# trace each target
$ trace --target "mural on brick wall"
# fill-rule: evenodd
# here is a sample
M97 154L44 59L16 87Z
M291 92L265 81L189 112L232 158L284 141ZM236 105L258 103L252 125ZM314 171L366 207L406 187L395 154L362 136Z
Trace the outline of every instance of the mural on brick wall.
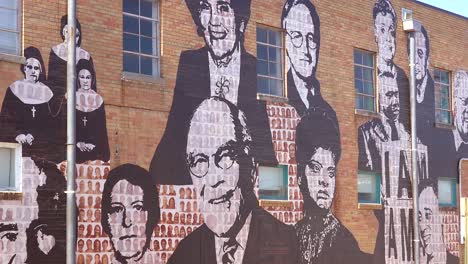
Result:
M383 209L374 211L379 223L374 258L377 263L411 263L414 259L412 238L413 234L413 218L411 180L410 174L411 142L408 126L408 113L402 111L407 108L409 83L405 73L393 62L396 50L396 14L389 0L377 0L373 8L374 30L378 51L376 60L378 72L377 79L379 96L380 116L369 121L360 126L358 132L359 162L359 170L375 172L381 174L381 194ZM421 224L421 257L425 263L453 263L459 260L447 251L442 230L442 220L443 216L438 207L437 188L437 180L439 176L456 175L456 163L451 154L449 132L435 127L435 106L434 83L429 73L429 36L424 28L415 34L416 46L416 76L417 116L418 129L417 138L417 155L420 195L419 199L420 203L419 220ZM454 170L448 173L449 168Z
M204 99L214 96L224 98L232 103L245 113L247 120L247 125L250 129L253 143L251 151L257 162L275 165L276 161L272 145L265 103L257 100L256 77L256 58L246 52L243 45L244 35L250 16L250 0L221 1L213 0L186 0L186 3L195 23L198 35L204 39L206 47L196 50L185 51L181 52L173 101L164 135L157 148L150 166L150 172L156 183L165 184L191 184L192 182L186 160L186 154L187 138L192 114Z

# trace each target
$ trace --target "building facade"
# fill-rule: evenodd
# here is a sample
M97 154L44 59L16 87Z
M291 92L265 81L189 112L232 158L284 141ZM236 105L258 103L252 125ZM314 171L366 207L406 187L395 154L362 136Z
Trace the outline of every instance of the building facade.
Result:
M66 65L68 40L77 42L76 110L77 202L77 263L414 263L413 219L418 216L421 263L459 263L462 259L464 238L460 200L468 195L464 188L468 135L468 19L418 2L406 0L330 1L291 0L167 0L77 1L76 40L69 40L65 1L0 0L0 47L0 97L3 101L0 116L0 263L65 263L66 150ZM402 28L401 8L410 9L423 26L415 35L417 157L411 157L408 38ZM411 173L412 158L417 159L419 212L414 213Z

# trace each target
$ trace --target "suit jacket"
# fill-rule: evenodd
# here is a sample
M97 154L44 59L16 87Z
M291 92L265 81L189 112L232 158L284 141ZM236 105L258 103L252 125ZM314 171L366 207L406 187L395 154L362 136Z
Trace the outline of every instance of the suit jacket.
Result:
M296 264L298 255L297 239L293 227L285 224L276 219L262 208L258 207L252 211L252 217L249 230L248 239L244 253L243 264ZM183 263L192 264L216 264L215 235L205 224L203 224L180 242L178 246L169 260L167 264L179 264Z
M176 83L173 100L164 135L157 148L150 165L150 173L157 184L192 184L190 174L186 162L186 153L187 139L192 115L201 102L211 96L208 47L197 50L185 51L181 53ZM256 58L242 50L241 59L240 78L238 92L238 107L245 113L247 120L247 126L251 134L253 142L253 155L256 161L262 164L277 165L277 160L274 152L266 107L266 103L257 100L256 78Z

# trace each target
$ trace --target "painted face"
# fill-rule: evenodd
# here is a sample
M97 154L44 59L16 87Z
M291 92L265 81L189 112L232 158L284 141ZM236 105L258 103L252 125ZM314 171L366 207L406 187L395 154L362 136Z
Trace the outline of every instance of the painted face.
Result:
M378 45L378 56L386 62L392 62L394 57L396 45L395 40L396 32L395 25L392 14L388 13L385 15L378 13L375 20L374 30L376 41Z
M305 168L305 175L307 178L309 192L312 198L315 202L319 208L329 210L333 201L335 187L336 165L335 167L334 157L333 153L329 150L324 149L319 147L316 152L311 158L307 164Z
M199 13L201 24L203 28L204 38L206 43L215 59L222 59L229 55L233 52L237 45L239 38L236 33L235 13L231 5L231 0L201 0ZM243 25L239 30L244 31Z
M19 233L17 224L6 224L0 223L0 251L1 249L0 259L1 263L15 263L16 254L16 250L18 241L17 241Z
M236 160L237 153L234 126L231 117L223 118L223 113L229 113L229 109L225 103L218 101L205 101L197 110L193 116L189 133L187 147L187 160L194 186L197 193L197 198L200 205L200 210L204 217L206 225L216 234L220 236L227 232L234 223L235 217L226 217L226 215L238 215L239 209L240 190L237 186L239 178L239 165ZM204 126L206 133L203 135L197 132L196 126ZM216 117L208 115L218 108ZM208 142L200 147L198 142Z
M396 79L389 77L383 76L379 76L379 83L380 87L379 92L379 103L382 111L389 120L395 121L398 119L400 110L399 96L399 92L397 84Z
M63 29L63 34L65 39L65 43L68 43L69 38L68 31L68 25L65 25ZM76 29L75 38L75 42L77 46L80 38L80 32L77 27Z
M455 125L460 135L464 140L464 141L468 141L468 72L460 71L456 73L455 82Z
M42 71L40 62L37 59L33 58L28 58L24 67L25 76L25 80L29 82L36 82L39 80L39 76Z
M305 78L311 77L317 64L317 51L319 47L317 45L317 36L315 34L315 27L309 9L303 4L293 6L285 19L284 26L287 33L286 40L286 45L287 53L291 67L302 77Z
M108 214L110 229L110 236L113 247L116 252L119 252L122 257L126 259L140 259L143 253L143 247L135 248L132 250L128 247L124 245L137 243L139 246L141 241L146 242L146 231L143 233L134 231L142 228L146 230L145 225L147 221L148 215L147 209L144 207L143 196L143 191L141 187L133 185L126 180L120 180L113 188L111 194L111 202L110 211ZM121 192L121 186L122 184L126 186L131 185L134 190L139 190L129 195L127 192ZM138 221L138 219L143 220L145 221ZM135 225L139 228L134 228Z
M80 70L78 75L80 87L81 88L85 90L87 90L91 89L92 76L89 70L85 69L81 69L83 70Z
M432 188L428 187L422 191L419 197L420 208L419 212L420 234L421 243L424 250L420 253L423 255L435 256L434 255L443 244L442 233L442 223L440 217L437 197Z

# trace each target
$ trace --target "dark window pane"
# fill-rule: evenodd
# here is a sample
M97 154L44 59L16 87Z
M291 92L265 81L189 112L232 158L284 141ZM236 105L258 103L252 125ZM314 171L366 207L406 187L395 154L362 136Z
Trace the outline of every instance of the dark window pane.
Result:
M355 76L354 74L355 78L356 79L362 79L362 71L361 66L354 66Z
M374 98L372 97L365 97L365 109L369 111L374 111Z
M370 95L374 95L373 83L369 82L363 82L363 93Z
M147 36L150 37L154 37L154 32L153 27L154 23L152 21L144 20L146 19L141 19L140 21L140 25L141 35Z
M370 67L373 67L373 55L374 54L365 52L363 56L363 64Z
M280 80L270 79L270 94L278 96L283 96L283 82Z
M266 78L261 77L257 77L257 92L260 93L268 94L269 92L268 83L268 79Z
M265 30L261 28L257 28L257 41L260 42L267 43L267 34L266 30Z
M443 83L448 84L449 82L449 73L447 72L443 72L441 75L441 79Z
M126 32L137 34L139 34L139 31L138 18L136 18L124 15L123 18L123 31Z
M124 50L128 51L139 52L139 37L134 35L124 33L123 40L123 46Z
M357 79L355 79L355 86L356 92L360 93L364 93L363 90L363 84L361 80Z
M356 108L359 109L363 109L363 105L362 101L363 103L362 95L357 95L356 98Z
M270 73L269 75L273 77L280 78L281 78L280 69L280 64L276 63L269 63L269 73Z
M259 59L268 60L267 49L267 47L263 45L257 45L257 58Z
M267 48L269 49L268 53L269 57L269 61L276 62L278 61L279 57L279 49L277 48L271 47Z
M18 54L18 49L19 45L18 40L18 35L19 33L8 32L0 31L0 53Z
M154 18L153 13L153 4L151 0L141 0L140 3L140 15L145 17Z
M434 70L434 81L436 82L440 82L440 74L439 70L435 69Z
M153 44L153 39L144 37L141 37L140 40L141 49L141 53L147 54L150 55L154 55L153 50L154 45Z
M154 59L149 57L145 57L141 56L140 58L141 62L141 73L144 74L149 75L153 75Z
M373 79L373 70L368 68L362 68L363 74L363 80L370 81L374 80Z
M123 3L123 12L131 13L134 14L138 15L138 0L124 0Z
M354 50L354 63L357 64L362 64L362 56L360 51L358 50Z
M257 63L257 73L263 75L268 75L268 64L267 62L262 60L258 60Z
M280 46L282 41L281 40L281 34L278 32L270 30L268 30L268 33L269 43L273 45Z
M123 56L123 65L124 71L129 72L139 73L139 59L137 55L130 54L126 53L124 53Z

